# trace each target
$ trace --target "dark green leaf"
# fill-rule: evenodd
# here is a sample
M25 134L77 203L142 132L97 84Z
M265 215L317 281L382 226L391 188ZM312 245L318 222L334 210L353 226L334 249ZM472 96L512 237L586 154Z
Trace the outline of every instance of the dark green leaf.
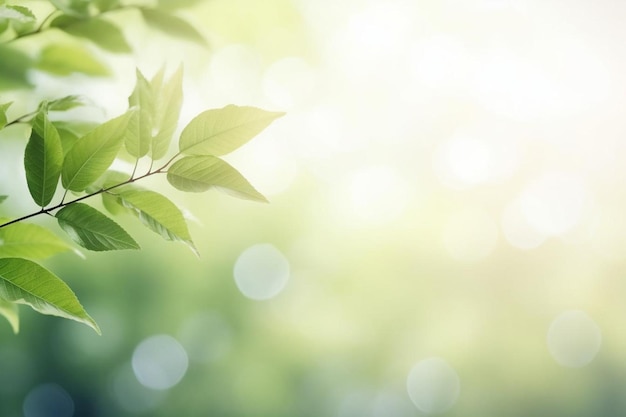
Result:
M104 173L112 163L123 144L125 130L133 112L128 112L123 115L104 123L77 141L67 154L64 161L61 175L63 187L73 191L82 191Z
M24 223L19 222L5 227L0 228L0 258L11 257L19 257L33 259L44 259L60 253L72 250L72 247L49 230L36 224ZM0 224L6 223L9 219L0 218Z
M19 331L19 318L17 305L14 303L0 298L0 315L4 316L10 324L13 331L16 335Z
M191 25L186 21L176 16L153 9L142 8L141 12L146 22L152 27L163 32L168 35L192 41L207 47L207 43L203 36Z
M10 302L29 305L35 310L43 314L58 316L74 320L90 326L100 335L100 330L94 320L87 314L70 288L63 281L46 269L31 261L19 258L5 258L0 260L0 298Z
M128 53L132 51L121 30L113 24L105 20L97 18L89 19L83 19L71 16L62 15L53 20L51 26L58 28L73 36L88 39L103 49L116 53Z
M165 240L180 241L186 243L197 255L197 251L192 241L183 215L179 209L169 200L165 197L153 191L141 190L131 190L119 192L118 197L123 205L134 212L145 226L162 236Z
M115 222L97 210L88 205L80 203L75 203L65 207L57 212L56 216L61 227L76 243L87 249L96 251L120 250L125 249L139 249L139 245L134 240L124 229Z
M125 147L129 154L134 157L139 158L144 156L149 152L151 143L154 107L154 99L150 84L140 71L136 69L136 75L137 79L135 88L129 98L129 105L138 107L138 111L136 111L129 123L125 139Z
M253 107L229 105L223 108L208 110L195 117L184 129L180 136L179 147L181 153L192 155L213 155L218 156L228 154L241 146L258 134L277 118L283 116L283 112L270 112Z
M19 88L31 87L32 86L27 77L27 72L32 69L33 63L32 59L26 54L23 52L4 45L0 45L0 69L0 90L13 90Z
M0 104L0 129L3 129L6 125L8 121L6 114L7 109L12 105L12 102L7 102L9 103Z
M75 73L82 73L93 76L106 76L110 75L110 69L100 61L87 49L79 45L68 45L53 43L46 46L41 53L38 61L36 67L41 70L53 74L61 76L66 76Z
M44 207L49 204L55 193L61 171L63 160L63 151L61 141L58 133L55 127L48 119L47 115L44 111L40 111L34 119L30 138L25 150L24 163L28 188L33 199L40 207Z
M151 154L152 158L156 160L162 158L167 153L171 139L178 125L178 121L183 99L183 92L182 87L183 75L182 66L178 69L167 82L163 85L162 73L157 73L151 84L156 97L155 104L154 129L156 132L152 139Z
M234 168L223 160L213 156L189 156L181 159L176 162L168 169L167 178L170 183L176 188L183 191L194 192L202 192L214 188L222 189L241 198L267 202L266 198L261 194Z

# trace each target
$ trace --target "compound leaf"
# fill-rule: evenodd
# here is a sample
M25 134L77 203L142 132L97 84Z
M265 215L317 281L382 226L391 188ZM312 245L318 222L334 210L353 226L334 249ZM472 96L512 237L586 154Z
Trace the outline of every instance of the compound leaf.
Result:
M118 250L127 249L139 249L139 246L127 232L114 221L103 214L91 206L81 203L74 203L63 208L56 213L59 225L77 244L89 250L98 251Z
M255 189L237 170L227 163L219 158L212 156L188 156L177 161L168 169L167 178L171 185L182 191L195 192L201 192L209 190L211 188L218 188L242 198L259 201L267 202L266 198Z
M82 191L101 176L112 163L122 146L124 141L126 127L133 112L131 111L104 123L85 135L82 139L78 140L68 152L64 161L61 175L63 187L72 191Z
M24 161L27 183L30 193L33 199L40 207L44 207L49 204L53 197L57 186L63 162L63 150L59 134L54 126L49 120L44 110L40 111L34 119L30 137L25 149Z
M100 330L94 320L88 315L79 302L72 290L59 278L46 269L34 262L20 258L2 258L0 262L0 298L10 302L28 305L42 314L52 315L70 319L86 324L100 334Z
M285 114L281 112L271 112L253 107L229 105L223 108L207 110L195 117L182 131L179 143L179 149L181 153L191 155L213 155L218 156L227 154L240 147L262 131L275 119Z

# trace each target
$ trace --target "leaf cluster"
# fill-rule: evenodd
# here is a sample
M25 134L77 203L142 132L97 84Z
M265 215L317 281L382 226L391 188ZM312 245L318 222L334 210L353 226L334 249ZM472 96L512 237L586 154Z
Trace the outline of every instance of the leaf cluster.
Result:
M0 129L15 123L27 124L31 129L24 153L24 165L28 192L40 210L15 219L0 219L0 314L7 318L17 333L18 327L17 304L26 304L41 313L54 315L78 321L99 330L94 320L87 314L70 288L58 277L37 262L58 253L73 250L73 246L43 226L23 222L33 217L45 214L52 216L74 244L90 251L105 251L141 248L134 238L113 218L127 213L166 240L182 242L197 254L188 226L181 210L164 195L137 185L141 179L162 174L175 189L190 192L202 192L215 188L245 199L267 201L237 170L221 158L248 142L282 114L252 107L229 105L223 108L207 110L193 118L173 143L183 99L182 91L183 77L181 68L167 78L163 69L149 80L137 69L135 86L128 100L129 108L125 113L81 133L66 122L55 121L55 114L83 104L79 97L71 96L41 103L35 111L11 121L6 117L12 103L0 104ZM111 169L112 162L124 155L132 157L135 162L133 173L122 173ZM85 203L88 199L99 195L108 214ZM146 171L139 173L141 165L150 165ZM139 164L144 159L150 163Z

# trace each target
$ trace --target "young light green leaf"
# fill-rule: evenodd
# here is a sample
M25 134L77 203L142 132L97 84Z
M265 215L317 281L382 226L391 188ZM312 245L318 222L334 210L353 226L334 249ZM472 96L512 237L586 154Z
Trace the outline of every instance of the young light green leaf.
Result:
M87 49L81 45L52 43L43 48L36 66L36 68L49 73L61 76L71 75L73 73L82 73L93 76L106 76L110 75L110 70L105 64L100 61Z
M126 133L125 142L126 149L132 157L140 158L146 155L150 149L152 135L153 117L155 102L150 84L140 71L137 68L136 73L137 80L135 88L129 98L129 106L138 106L138 109L130 120Z
M181 66L164 85L161 71L154 77L151 83L155 96L155 105L153 121L154 130L157 132L152 136L151 155L154 160L162 158L167 152L173 135L178 125L178 121L182 105L183 97L182 82L183 84L183 71Z
M44 207L49 204L53 197L57 186L63 162L63 150L59 134L54 126L49 120L44 110L40 111L34 119L30 139L25 148L24 163L28 188L33 199L40 207Z
M8 121L6 114L6 112L13 102L7 102L9 103L0 104L0 130L4 128L6 125Z
M87 314L70 288L59 278L46 269L34 262L19 258L2 258L0 262L0 298L15 303L28 305L42 314L52 315L70 319L86 324L100 334L100 329L94 320Z
M254 188L237 170L227 163L219 158L212 156L188 156L177 161L168 169L167 178L171 185L180 190L191 192L203 192L215 187L223 190L241 198L265 202L268 200Z
M128 53L132 51L121 30L113 24L105 20L97 18L87 19L64 15L61 15L52 21L51 26L56 27L73 36L87 39L94 43L103 49L115 53Z
M124 206L132 210L138 217L144 225L167 240L176 241L181 241L188 245L197 256L197 251L193 243L190 235L183 215L179 209L167 198L155 192L146 190L129 190L118 193L118 198Z
M269 112L253 107L229 105L223 108L208 110L195 117L182 131L179 143L179 149L181 153L191 155L210 155L219 156L227 154L240 147L262 131L275 119L285 114L281 112Z
M191 25L186 21L176 16L153 9L141 8L141 12L147 24L156 29L162 31L168 35L188 40L199 44L203 46L207 46L207 43L203 36Z
M65 156L69 151L80 138L97 127L99 125L88 122L78 122L56 121L52 123L54 124L60 136L60 137L64 154Z
M36 224L24 223L15 223L0 229L0 258L11 257L17 257L33 259L44 259L60 253L69 251L73 248L49 230ZM0 218L0 224L5 223L9 219Z
M71 95L47 102L47 107L49 111L64 111L69 110L73 108L78 107L83 105L83 101L81 97L76 95Z
M133 112L131 111L104 123L77 141L67 154L64 161L61 175L63 187L72 191L82 191L104 173L114 160L123 144L125 131Z
M128 233L120 226L115 222L91 206L81 203L74 203L63 208L56 213L59 225L77 244L89 250L98 251L118 250L127 249L139 249L140 247Z
M0 315L4 316L10 324L13 331L16 335L19 331L19 321L18 308L16 304L12 302L0 298Z
M32 11L26 7L15 5L0 5L0 19L7 19L17 34L22 34L31 31L35 26L36 22L36 18Z
M68 15L85 18L89 16L89 9L90 0L50 0L51 3L59 10Z

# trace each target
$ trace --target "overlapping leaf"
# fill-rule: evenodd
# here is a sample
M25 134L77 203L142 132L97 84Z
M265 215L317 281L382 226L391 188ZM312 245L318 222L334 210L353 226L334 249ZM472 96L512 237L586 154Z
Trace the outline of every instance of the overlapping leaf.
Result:
M155 160L162 158L166 153L168 149L173 135L177 127L183 100L182 81L183 83L183 71L181 66L165 84L163 81L163 72L161 71L155 76L151 82L151 86L154 93L155 100L155 104L153 120L153 129L155 133L152 138L151 151L151 157Z
M189 155L212 155L219 156L227 154L240 147L262 131L274 120L285 114L281 112L270 112L253 107L229 105L223 108L208 110L195 117L182 131L179 143L179 149L181 153Z
M191 25L186 21L176 16L153 9L143 8L142 7L141 12L147 24L156 29L162 31L168 35L178 37L184 39L206 46L207 43L203 36Z
M105 50L116 53L126 53L131 52L131 48L120 29L113 24L105 20L97 18L87 19L66 15L61 15L52 21L51 26L56 27L73 36L87 39L94 43Z
M62 317L74 320L90 326L100 335L100 330L94 320L87 314L70 288L59 278L43 267L29 260L18 258L1 258L0 263L0 298L10 302L28 305L40 313Z
M22 34L30 31L34 29L36 22L36 17L30 9L26 7L18 5L0 5L0 20L4 20L11 25L17 34Z
M51 3L59 10L68 15L78 17L85 18L89 16L89 5L92 0L50 0Z
M14 303L0 298L0 315L6 318L15 334L19 333L19 318L17 305Z
M119 192L118 197L122 204L133 211L145 226L157 233L167 240L185 242L197 255L197 251L193 243L190 235L183 215L179 209L168 199L162 195L153 191L143 190L130 190Z
M112 163L123 144L125 131L133 112L128 112L123 115L104 123L77 141L67 154L64 161L61 175L63 187L73 191L82 191L104 173Z
M44 110L40 111L35 118L33 122L30 138L25 150L24 163L28 188L33 199L40 207L44 207L49 204L53 197L56 189L61 172L61 168L63 163L63 150L59 134L54 126L49 120Z
M139 107L129 122L128 128L126 132L125 143L126 149L131 156L138 158L145 156L149 151L151 146L153 125L153 119L155 100L150 83L138 69L136 73L137 80L135 88L129 98L129 105Z
M176 188L183 191L194 192L202 192L214 188L221 189L241 198L267 202L266 198L253 187L237 170L227 163L219 158L212 156L188 156L177 161L168 169L167 178L170 183Z
M139 245L134 240L124 229L115 222L91 206L81 203L74 203L58 211L55 215L61 228L78 244L87 249L95 251L102 251L128 249L139 249Z
M72 250L72 247L62 240L49 230L36 224L22 223L14 223L12 225L0 228L0 258L11 257L16 257L34 259L44 259L60 253ZM0 218L0 224L4 223L9 219Z

